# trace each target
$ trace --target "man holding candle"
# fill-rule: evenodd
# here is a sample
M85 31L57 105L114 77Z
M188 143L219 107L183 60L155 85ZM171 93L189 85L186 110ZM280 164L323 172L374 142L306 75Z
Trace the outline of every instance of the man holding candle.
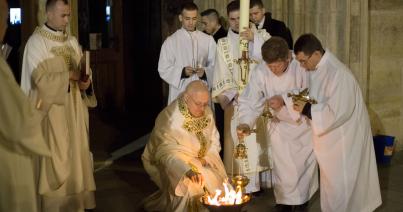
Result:
M158 71L161 78L169 84L169 89L168 104L175 100L180 93L183 92L188 83L195 80L203 80L210 86L212 82L212 74L214 63L216 44L212 36L206 34L196 29L196 26L198 18L198 6L192 2L187 2L182 5L179 17L182 27L165 40L161 48L160 56L158 66Z
M218 131L216 129L212 112L208 105L209 99L209 92L208 88L202 80L191 81L186 88L185 92L169 105L158 115L148 143L145 148L142 158L143 164L145 169L157 186L159 190L146 199L144 207L148 211L175 211L179 212L188 211L199 211L201 207L200 197L208 190L212 195L216 189L224 190L222 184L227 178L224 166L219 155L220 147Z
M41 158L39 170L39 193L42 198L42 211L76 211L94 208L95 202L93 194L95 187L93 172L92 156L89 148L88 121L88 106L94 107L96 103L95 95L92 91L91 81L91 72L86 78L83 55L75 37L68 34L66 30L69 21L70 7L68 0L46 0L46 12L47 20L45 24L37 28L27 42L24 53L22 69L21 87L25 94L34 102L38 101L38 90L45 91L41 96L42 102L47 103L53 102L55 96L64 100L58 104L52 105L48 115L42 123L42 130L51 152L51 158Z
M214 70L214 79L212 93L213 101L219 103L224 111L224 163L228 174L242 174L247 176L250 181L246 188L246 192L250 193L260 191L260 184L259 173L267 168L267 164L262 164L260 158L262 151L261 147L266 143L263 131L255 136L263 139L251 139L254 140L245 142L248 149L248 160L239 161L233 159L234 141L238 141L235 128L238 125L230 122L238 121L237 104L237 97L242 91L244 85L240 85L244 82L241 75L244 74L239 67L239 65L233 61L241 58L242 54L240 51L240 39L246 40L248 54L246 56L255 62L249 64L249 70L253 70L257 62L261 62L261 47L265 40L270 39L270 35L264 31L259 32L254 29L249 29L249 4L244 4L244 8L243 20L240 20L240 1L232 1L227 6L227 12L230 29L229 28L227 37L219 39L217 46L216 60ZM240 30L240 21L244 24ZM260 122L257 127L261 127ZM250 77L247 75L246 80Z
M294 50L297 59L306 71L310 72L310 97L316 100L318 104L312 104L300 101L294 102L294 109L308 118L313 132L313 144L314 152L318 162L320 171L320 195L322 211L336 212L343 211L373 211L382 204L381 196L371 130L367 109L359 86L351 71L343 64L327 49L323 49L322 45L318 38L312 34L304 34L299 37L294 46Z

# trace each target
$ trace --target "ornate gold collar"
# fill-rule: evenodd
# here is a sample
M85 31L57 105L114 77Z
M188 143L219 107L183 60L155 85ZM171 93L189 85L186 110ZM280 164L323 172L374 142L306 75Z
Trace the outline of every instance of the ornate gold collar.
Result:
M53 32L47 30L42 27L38 27L35 29L35 33L39 33L42 36L50 40L58 42L63 42L67 41L68 37L68 36L67 32L63 32L63 34L57 35L59 34L51 33Z

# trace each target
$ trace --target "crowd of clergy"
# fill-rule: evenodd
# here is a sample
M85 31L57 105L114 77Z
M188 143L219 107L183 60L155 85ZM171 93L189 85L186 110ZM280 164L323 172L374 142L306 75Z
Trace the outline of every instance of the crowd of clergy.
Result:
M181 28L165 39L161 49L158 67L159 76L169 85L168 106L159 114L142 158L145 169L159 189L144 200L144 208L148 211L202 211L206 209L201 206L200 197L217 189L224 190L222 182L236 175L246 176L249 180L244 192L257 196L266 188L273 188L276 206L266 210L279 212L308 211L309 200L319 189L321 210L327 212L366 212L373 211L382 204L371 130L367 110L358 83L351 72L330 50L323 47L319 39L311 33L301 35L294 44L290 30L284 23L271 17L271 13L266 12L261 0L240 1L234 0L227 5L228 30L224 28L223 19L214 8L199 12L197 5L193 3L183 3L179 16ZM236 158L234 152L236 146L242 142L245 146L247 158ZM247 27L239 27L245 17L242 13L245 2L249 3L246 16L250 22ZM250 60L248 73L236 62L246 56ZM240 40L247 40L247 51L240 52ZM294 98L304 94L307 98Z
M220 15L214 8L200 12L196 4L189 2L183 4L179 16L181 28L167 38L162 45L158 65L159 76L169 85L168 106L159 113L141 159L146 171L158 187L157 191L141 201L146 211L205 211L199 197L221 188L234 175L245 175L249 180L244 192L257 196L268 187L273 189L276 207L266 209L280 212L307 211L310 199L319 189L321 210L327 212L371 212L382 204L368 112L359 86L351 71L312 34L303 34L293 43L291 31L283 22L273 19L270 12L266 12L262 0L251 0L246 9L249 26L240 28L240 23L245 16L241 12L245 1L233 0L227 6L227 30ZM36 28L25 46L22 65L21 86L16 83L4 55L0 54L0 168L0 211L71 212L95 209L93 163L89 147L88 108L97 104L92 84L92 73L85 64L83 53L76 38L66 32L70 14L69 0L46 0L46 23ZM0 0L0 42L7 28L7 1ZM234 158L234 149L242 141L246 147L247 159ZM249 73L236 62L240 57L249 59ZM246 40L248 51L240 52L240 40ZM309 101L296 97L309 90ZM197 29L200 22L203 32Z

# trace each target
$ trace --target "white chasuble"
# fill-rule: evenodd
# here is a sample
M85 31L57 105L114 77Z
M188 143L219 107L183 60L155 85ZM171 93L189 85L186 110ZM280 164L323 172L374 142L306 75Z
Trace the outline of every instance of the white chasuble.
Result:
M258 129L258 133L246 137L245 142L248 158L245 160L234 160L233 155L234 147L239 143L236 133L236 128L239 122L238 109L236 97L242 92L240 85L241 81L241 75L239 65L233 61L240 58L239 47L239 35L229 29L227 36L218 40L213 82L212 95L213 101L217 102L217 95L226 95L230 101L231 99L233 103L224 110L224 136L224 151L224 163L228 174L241 174L246 175L250 178L250 182L246 188L246 192L250 193L260 190L258 173L264 170L268 169L267 163L263 164L259 158L263 153L261 147L265 140L264 127L260 121L253 127ZM254 32L254 41L249 43L249 58L254 60L258 63L250 63L250 69L249 78L255 66L262 61L261 51L261 47L265 41L271 37L265 30L259 31Z
M193 118L188 111L181 95L160 113L156 119L155 126L151 134L150 139L142 155L143 165L153 181L158 186L159 190L145 200L145 208L149 211L198 211L202 209L200 202L200 198L203 193L203 189L201 185L194 183L184 174L194 166L203 175L205 186L210 193L214 193L217 188L223 190L222 184L227 177L224 166L219 155L220 148L219 137L211 110L207 107L205 116L198 118ZM203 166L198 158L203 158L209 165Z
M365 103L362 96L362 93L357 82L349 69L343 64L327 49L316 68L312 73L310 79L310 96L318 101L318 104L312 105L311 110L312 119L311 124L314 136L314 151L316 155L320 170L320 177L321 205L322 211L336 212L343 211L349 211L366 212L373 211L382 203L372 137L369 118Z
M40 211L39 204L37 181L37 176L34 162L36 158L40 156L49 157L50 153L49 149L43 137L40 124L45 114L41 114L35 110L33 105L26 96L20 89L13 76L11 70L4 59L0 57L0 115L1 119L0 124L0 165L1 169L0 174L0 211L14 212L27 211L36 212Z
M273 168L273 178L275 199L277 204L294 205L299 205L308 201L318 188L318 175L316 159L313 152L312 135L311 130L306 120L299 115L293 108L292 100L287 97L287 93L306 88L308 83L307 75L296 60L291 61L284 73L280 76L276 76L267 66L263 61L251 74L249 83L239 98L239 115L240 123L248 124L251 127L255 125L256 120L260 119L268 99L276 95L282 96L285 101L285 105L277 112L272 111L273 115L280 121L274 121L268 120L266 133L267 139L262 148L267 155L261 158L266 160L271 159Z
M165 40L161 48L160 56L158 66L158 71L161 78L169 84L169 89L168 104L175 100L179 94L183 92L188 84L192 81L201 79L195 74L187 78L182 78L182 69L188 66L194 68L204 68L209 88L211 88L215 55L216 44L212 36L206 34L198 30L191 32L181 28Z
M81 210L95 207L93 192L95 188L93 173L92 155L89 150L89 126L88 107L96 104L95 94L79 90L78 81L69 81L69 70L76 70L80 63L82 53L76 38L59 31L54 31L44 25L37 28L26 44L23 61L21 83L22 90L36 103L40 97L43 101L53 104L47 117L43 120L42 125L44 136L50 148L52 154L52 158L41 158L40 167L39 192L43 198L43 211L48 211Z

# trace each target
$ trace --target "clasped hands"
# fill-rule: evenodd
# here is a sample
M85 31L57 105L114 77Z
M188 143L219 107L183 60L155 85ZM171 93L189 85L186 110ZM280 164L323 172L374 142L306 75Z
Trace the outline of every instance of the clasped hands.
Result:
M203 77L204 73L205 73L205 69L200 67L199 68L195 68L188 66L187 66L183 69L185 69L185 74L188 78L189 77L194 74L198 74L196 75L200 78Z

